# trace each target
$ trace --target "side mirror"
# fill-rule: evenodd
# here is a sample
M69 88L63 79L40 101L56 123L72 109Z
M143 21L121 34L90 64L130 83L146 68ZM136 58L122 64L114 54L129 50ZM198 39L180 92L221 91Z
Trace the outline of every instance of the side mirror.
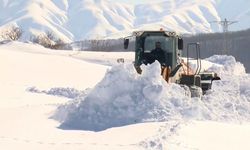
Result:
M179 38L178 41L178 48L179 50L183 50L183 39Z
M128 49L129 41L129 39L124 39L124 49Z

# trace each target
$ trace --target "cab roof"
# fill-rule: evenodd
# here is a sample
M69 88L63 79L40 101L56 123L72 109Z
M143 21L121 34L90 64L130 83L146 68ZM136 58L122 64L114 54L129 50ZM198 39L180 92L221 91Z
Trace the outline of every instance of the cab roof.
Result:
M178 36L176 32L168 31L156 31L150 30L152 31L135 31L133 32L133 36L137 36L136 37L143 35L145 33L151 34L158 33L163 33L168 36L172 36L179 37L179 34Z

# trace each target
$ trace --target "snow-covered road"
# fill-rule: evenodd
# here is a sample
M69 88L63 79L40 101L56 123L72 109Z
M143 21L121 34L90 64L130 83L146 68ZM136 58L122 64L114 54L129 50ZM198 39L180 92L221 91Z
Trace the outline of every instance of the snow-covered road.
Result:
M160 122L139 122L139 123L110 128L98 132L81 130L68 130L60 128L61 123L51 118L59 106L76 101L66 95L73 91L82 101L81 97L85 97L89 92L87 88L96 88L95 84L103 85L102 82L109 83L102 80L108 67L115 63L116 58L125 57L129 65L133 59L133 53L106 53L59 51L52 51L36 45L20 43L11 43L0 46L0 139L0 149L11 150L18 150L20 149L31 150L35 149L40 150L48 149L73 150L81 149L88 150L108 150L112 149L117 150L163 149L184 150L188 149L197 150L223 149L232 150L240 149L245 150L250 149L250 145L248 141L250 138L249 110L244 110L248 108L250 96L249 87L249 75L235 77L232 82L226 81L216 84L215 88L219 89L221 84L228 86L218 91L223 93L214 92L209 96L205 97L206 102L205 104L206 108L213 109L208 112L213 112L211 120L194 118L193 120L188 117L179 116L172 120ZM216 66L212 66L218 71L223 74L232 73L232 69L242 73L240 65L233 66L233 64L229 64L230 68L221 69ZM176 99L175 105L186 106L190 104L195 105L190 112L197 113L201 113L200 109L205 107L197 107L198 103L184 103ZM175 113L184 109L176 107L170 109ZM226 117L218 117L218 112ZM102 90L101 96L105 94L105 90ZM236 92L229 95L225 92ZM214 57L210 62L217 61ZM119 93L115 88L113 93ZM50 91L54 87L54 94ZM99 116L105 116L105 112ZM122 83L128 84L127 80ZM82 107L72 107L80 109ZM112 121L110 117L107 121ZM104 100L103 105L107 104ZM221 108L222 104L226 107ZM239 101L241 98L244 102ZM108 76L111 78L116 76ZM140 83L139 79L136 83ZM227 103L223 103L226 99ZM58 89L63 91L58 92ZM123 107L119 110L124 110ZM63 115L61 111L59 114Z

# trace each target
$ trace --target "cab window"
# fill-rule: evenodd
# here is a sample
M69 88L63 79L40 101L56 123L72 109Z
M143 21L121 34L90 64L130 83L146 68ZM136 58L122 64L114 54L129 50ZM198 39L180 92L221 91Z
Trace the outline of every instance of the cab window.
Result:
M161 43L161 47L164 51L168 52L172 52L173 46L173 39L169 37L163 36L148 36L145 38L144 47L144 52L151 52L154 48L155 50L155 44L156 42L160 42Z

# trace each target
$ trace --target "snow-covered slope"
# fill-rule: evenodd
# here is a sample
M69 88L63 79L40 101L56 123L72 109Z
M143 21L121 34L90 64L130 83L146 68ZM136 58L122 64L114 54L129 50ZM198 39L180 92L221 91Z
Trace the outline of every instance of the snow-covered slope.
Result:
M73 0L75 1L67 0L20 0L22 1L16 0L0 0L0 25L2 26L12 24L16 24L29 33L45 32L49 30L54 32L58 36L68 41L71 40L77 40L89 37L98 37L122 30L132 28L133 20L133 10L132 6L128 6L123 4L115 3L110 4L110 2L105 0Z
M209 22L211 20L215 20L220 19L215 8L213 2L205 0L191 0L187 1L183 0L166 0L159 3L151 4L147 4L139 5L135 7L135 14L136 18L135 22L135 26L141 29L147 28L151 29L156 30L161 27L168 30L175 30L181 32L194 32L192 33L201 32L212 32Z
M124 35L134 30L150 29L157 30L164 27L167 30L173 30L181 32L211 32L212 30L208 21L215 20L221 20L218 14L213 1L199 0L191 0L187 1L181 0L166 0L160 3L142 4L135 6L124 4L125 3L112 2L108 0L42 0L0 0L0 27L3 28L10 25L19 25L26 33L24 38L29 39L30 34L37 34L40 32L52 31L59 37L67 41L84 39L85 38L101 38L105 36L114 36L114 34ZM213 26L214 29L218 29L218 26Z
M102 38L106 36L113 37L123 36L130 33L134 30L157 30L161 28L168 30L172 30L180 32L189 33L206 32L219 31L220 27L216 24L210 25L209 21L219 21L222 19L226 18L239 21L238 25L231 26L233 30L245 29L250 26L249 22L250 16L249 1L245 0L236 1L220 0L164 0L161 2L152 2L149 4L141 4L134 6L108 0L42 0L0 0L0 29L6 28L6 26L17 25L21 27L25 32L24 38L29 39L31 34L38 34L41 32L52 31L57 36L66 41L79 40L87 38Z

